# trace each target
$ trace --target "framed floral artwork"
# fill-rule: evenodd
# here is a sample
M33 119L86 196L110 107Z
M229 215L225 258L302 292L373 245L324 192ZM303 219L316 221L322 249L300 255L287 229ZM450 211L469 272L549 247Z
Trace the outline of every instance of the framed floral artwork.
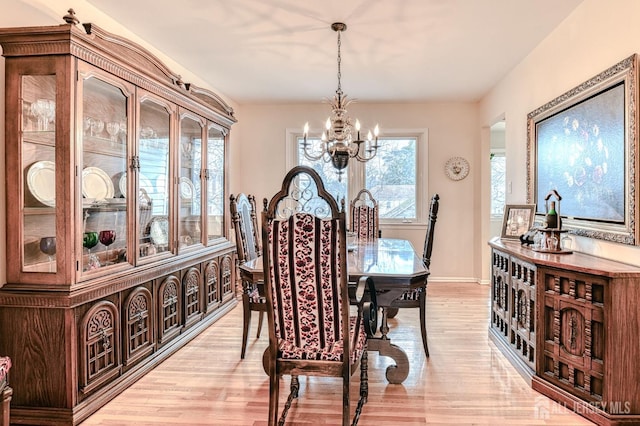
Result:
M545 195L555 189L562 197L560 214L563 220L563 227L579 235L627 244L638 244L636 223L638 197L636 186L637 164L637 57L633 55L539 108L528 114L527 163L527 202L533 204L537 215L545 215Z
M519 239L519 237L529 231L534 222L535 214L535 205L531 204L526 205L506 205L504 213L501 238L514 239Z

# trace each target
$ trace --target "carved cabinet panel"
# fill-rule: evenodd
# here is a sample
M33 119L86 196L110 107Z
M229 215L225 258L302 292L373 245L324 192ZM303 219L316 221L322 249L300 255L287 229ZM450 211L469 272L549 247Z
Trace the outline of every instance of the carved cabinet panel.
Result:
M155 346L154 327L154 314L152 293L146 287L138 287L131 292L125 301L124 307L123 330L124 357L123 364L128 365L132 364L153 352Z
M508 300L507 296L509 284L509 255L493 249L492 256L492 294L491 325L492 329L498 332L504 339L508 338Z
M81 372L79 389L82 394L87 394L106 383L114 377L120 374L121 365L120 354L120 331L119 326L120 322L117 305L110 301L103 301L97 303L89 309L82 319L80 329L80 360Z
M234 263L232 254L228 254L220 257L220 271L221 293L223 302L227 301L234 298L234 292L235 290L233 277Z
M492 335L499 338L503 344L507 345L524 365L529 376L535 371L536 325L535 319L536 283L536 267L531 263L501 251L494 249L492 253L492 290L491 327Z
M604 301L606 296L607 280L601 277L545 268L540 270L540 279L544 287L544 308L541 327L544 338L544 351L541 371L546 378L561 387L579 395L589 401L599 401L603 398L605 333L606 325L604 315Z
M200 271L194 267L187 271L183 278L184 299L185 325L188 326L191 324L200 320L202 316L202 302L201 298L202 290L201 281L202 283Z
M219 306L222 300L220 286L220 271L218 259L213 259L205 265L205 276L204 281L206 300L206 312L209 313L213 311L217 306Z
M169 276L161 283L158 289L158 341L161 345L179 334L183 324L181 319L182 307L182 283L174 276Z

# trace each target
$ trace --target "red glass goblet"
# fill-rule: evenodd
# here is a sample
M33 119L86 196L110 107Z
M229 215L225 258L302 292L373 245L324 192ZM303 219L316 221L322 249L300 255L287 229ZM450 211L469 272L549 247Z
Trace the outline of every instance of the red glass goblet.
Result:
M116 230L101 230L99 233L99 240L105 247L105 266L113 263L108 261L108 246L114 242L116 238Z

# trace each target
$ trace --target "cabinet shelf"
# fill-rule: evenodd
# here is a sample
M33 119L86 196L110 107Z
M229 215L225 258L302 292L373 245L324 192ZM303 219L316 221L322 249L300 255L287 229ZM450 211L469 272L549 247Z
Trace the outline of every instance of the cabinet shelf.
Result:
M25 216L47 215L51 215L55 213L55 208L53 207L25 207L23 210Z
M108 199L103 202L85 203L83 201L83 210L104 212L113 211L121 211L126 209L127 205L126 199L122 198L114 198L112 199Z
M53 147L55 146L55 131L24 131L23 136L25 142L38 145Z

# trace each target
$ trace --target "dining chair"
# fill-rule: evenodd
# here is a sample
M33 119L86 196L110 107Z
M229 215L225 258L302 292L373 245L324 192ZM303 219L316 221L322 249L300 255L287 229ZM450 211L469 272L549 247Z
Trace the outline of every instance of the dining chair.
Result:
M255 196L241 193L236 196L230 195L230 210L234 227L237 253L238 265L261 256L262 251L257 218ZM241 360L245 357L252 312L259 312L258 326L256 338L260 337L263 322L263 318L266 307L264 293L264 285L263 281L251 282L243 280L242 285L243 323L243 332L241 354Z
M378 203L372 195L370 191L366 189L362 189L350 203L350 221L351 231L354 232L359 240L371 240L380 237L379 220Z
M397 299L392 302L387 315L388 319L394 317L398 309L403 308L419 308L421 334L426 358L430 357L427 340L426 321L426 286L415 289L406 291ZM431 257L433 249L433 241L435 225L439 208L439 196L436 192L432 197L430 202L428 223L425 238L423 253L423 262L428 269L430 267Z
M8 385L8 374L12 365L10 357L6 356L0 358L0 425L4 425L9 426L10 422L10 402L12 398L13 391Z
M360 395L352 424L357 424L362 408L368 397L367 354L367 337L362 312L375 312L375 306L367 306L364 296L366 287L375 295L371 279L363 276L358 283L355 291L349 291L348 280L346 240L346 220L343 200L340 208L335 200L325 189L318 173L306 166L297 166L290 170L284 178L281 189L269 202L265 198L262 216L263 262L269 336L269 347L265 354L265 368L270 377L269 408L269 425L283 425L293 400L299 396L299 375L343 378L342 425L348 425L350 416L350 377L360 365ZM278 420L280 379L284 375L291 375L290 393ZM358 315L352 316L350 312L350 292L357 301Z

